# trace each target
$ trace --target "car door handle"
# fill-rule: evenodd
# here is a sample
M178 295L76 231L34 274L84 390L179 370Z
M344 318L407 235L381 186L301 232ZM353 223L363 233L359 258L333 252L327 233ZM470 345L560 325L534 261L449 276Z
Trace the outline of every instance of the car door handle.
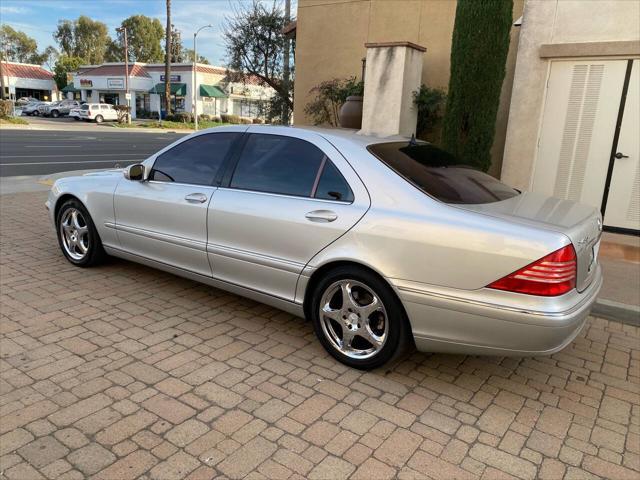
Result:
M338 216L335 212L328 210L317 210L309 212L304 217L313 222L323 223L324 222L332 222L336 220Z
M193 193L185 196L185 200L188 202L193 203L203 203L207 201L207 197L205 194L201 193Z

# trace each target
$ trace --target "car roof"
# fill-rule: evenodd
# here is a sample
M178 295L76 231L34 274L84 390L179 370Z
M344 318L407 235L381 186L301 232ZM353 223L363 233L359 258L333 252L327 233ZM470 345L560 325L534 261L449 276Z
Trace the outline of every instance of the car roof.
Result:
M341 143L346 142L363 147L376 143L400 141L408 141L410 137L398 136L400 135L384 136L366 135L359 133L359 130L334 127L333 128L310 126L292 126L272 125L256 124L254 125L249 125L245 132L251 133L255 131L258 132L273 129L274 133L285 135L296 136L296 132L305 132L314 133L326 139L331 143ZM236 130L232 125L228 127L215 127L201 131L201 133L205 131L215 132L227 128Z

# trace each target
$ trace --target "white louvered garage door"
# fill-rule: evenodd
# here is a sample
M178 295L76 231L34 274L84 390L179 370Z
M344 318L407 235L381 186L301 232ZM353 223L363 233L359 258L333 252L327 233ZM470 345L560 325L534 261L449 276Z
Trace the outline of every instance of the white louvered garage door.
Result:
M628 60L555 61L551 63L537 156L535 163L532 186L533 190L562 198L575 200L601 208L616 123ZM632 198L629 190L627 199Z

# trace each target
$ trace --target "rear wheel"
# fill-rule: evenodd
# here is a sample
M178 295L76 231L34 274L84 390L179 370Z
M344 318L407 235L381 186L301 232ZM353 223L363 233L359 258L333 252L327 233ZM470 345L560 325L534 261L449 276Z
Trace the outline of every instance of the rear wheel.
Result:
M54 118L58 118L59 116L59 112L56 110L54 110L51 112L51 116Z
M103 261L106 255L97 231L93 222L85 207L77 199L70 199L60 207L56 217L57 235L61 249L68 261L77 266L88 267L96 265Z
M349 366L361 369L371 369L381 366L403 350L409 335L408 322L402 305L390 287L378 276L363 268L347 266L336 268L319 281L314 291L309 310L316 334L327 351L336 359Z
M103 116L101 115L97 115L95 118L96 123L98 123L98 124L103 122L104 120Z
M35 110L37 111L35 111L31 114L34 116L38 116L40 115L39 111Z

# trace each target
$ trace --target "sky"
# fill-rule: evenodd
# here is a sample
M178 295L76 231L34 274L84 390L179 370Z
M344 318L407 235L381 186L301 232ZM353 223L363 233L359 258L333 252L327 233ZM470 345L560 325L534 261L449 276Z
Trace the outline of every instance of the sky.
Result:
M0 0L0 23L5 23L17 30L21 30L36 40L40 52L50 44L58 48L53 36L59 19L75 19L82 14L107 24L110 36L115 37L115 29L123 19L135 14L142 14L159 19L164 26L166 19L166 6L164 0ZM206 57L213 65L225 65L225 55L222 34L222 27L225 17L233 13L239 5L249 3L253 0L172 0L172 22L181 31L184 48L193 48L193 32L201 26L211 24L213 28L203 29L198 35L198 53ZM295 16L295 1L292 1L292 16Z

